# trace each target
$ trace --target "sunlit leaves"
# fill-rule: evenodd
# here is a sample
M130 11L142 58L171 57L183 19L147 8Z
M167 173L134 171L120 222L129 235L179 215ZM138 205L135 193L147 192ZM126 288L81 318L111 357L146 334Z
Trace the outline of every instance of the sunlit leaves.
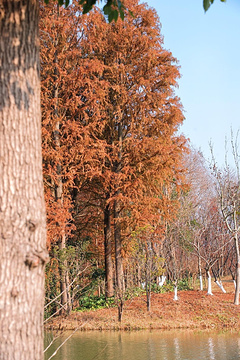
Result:
M124 7L121 1L119 0L108 0L106 4L103 8L104 14L108 16L108 19L110 23L113 19L116 22L120 14L120 17L123 21L124 17L124 10L123 12Z

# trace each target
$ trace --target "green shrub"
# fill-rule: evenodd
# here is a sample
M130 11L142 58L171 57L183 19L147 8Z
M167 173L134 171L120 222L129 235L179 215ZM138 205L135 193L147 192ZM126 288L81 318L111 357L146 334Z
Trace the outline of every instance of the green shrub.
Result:
M156 284L152 284L151 288L152 292L157 293L164 293L173 291L174 287L172 283L170 281L166 281L168 282L165 282L163 286L160 286Z
M179 280L178 285L178 290L192 290L192 288L189 283L189 279L188 278L184 278L186 279Z
M103 308L107 308L112 307L115 305L114 298L108 298L106 299L104 295L101 295L100 297L92 295L88 296L86 295L79 298L79 308L78 306L76 310L79 311L90 310L94 310Z

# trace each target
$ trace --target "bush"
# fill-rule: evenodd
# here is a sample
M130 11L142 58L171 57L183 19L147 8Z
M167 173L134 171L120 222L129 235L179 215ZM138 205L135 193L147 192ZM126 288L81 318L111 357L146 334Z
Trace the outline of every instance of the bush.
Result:
M166 282L165 282L163 286L159 286L155 284L153 284L152 289L153 292L158 293L163 293L170 292L174 290L174 287L172 283L168 281Z
M179 280L178 285L178 290L192 290L192 288L189 284L189 280L188 278L184 278L186 279Z
M79 307L77 307L76 311L93 310L112 307L115 305L115 301L114 298L108 298L106 299L104 295L101 295L100 297L92 295L88 296L86 296L80 297L79 302Z

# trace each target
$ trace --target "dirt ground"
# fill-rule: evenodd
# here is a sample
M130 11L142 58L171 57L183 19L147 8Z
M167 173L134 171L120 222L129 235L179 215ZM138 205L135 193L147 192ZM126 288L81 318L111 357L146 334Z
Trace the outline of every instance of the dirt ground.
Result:
M117 319L117 308L101 309L97 310L80 312L74 311L67 317L57 317L49 321L46 325L46 329L53 329L72 330L78 328L82 330L124 330L159 329L229 329L240 330L240 306L233 305L234 297L234 288L233 283L227 282L223 284L227 292L225 295L216 284L212 285L213 296L207 294L206 290L202 291L194 290L178 292L179 300L174 302L173 298L174 294L170 292L163 294L152 294L151 305L151 311L147 313L146 300L146 296L141 296L125 302L122 321L120 324Z

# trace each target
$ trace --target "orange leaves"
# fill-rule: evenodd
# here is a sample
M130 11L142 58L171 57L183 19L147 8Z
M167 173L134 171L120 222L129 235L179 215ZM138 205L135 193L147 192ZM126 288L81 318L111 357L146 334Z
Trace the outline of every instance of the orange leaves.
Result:
M86 35L88 42L84 44L84 50L92 60L96 59L104 64L104 70L101 76L106 81L105 97L99 99L99 106L102 106L102 118L103 128L101 139L107 141L106 154L106 160L102 168L102 175L98 178L103 187L99 192L105 191L108 195L107 204L119 200L122 209L121 217L126 218L125 213L134 213L134 218L148 221L151 212L157 215L156 208L161 207L161 215L164 215L164 206L168 209L170 202L163 201L162 188L172 184L173 177L177 178L181 160L181 155L184 148L184 140L174 135L183 119L180 102L174 95L173 88L179 75L178 68L174 65L176 61L169 52L162 48L162 38L160 32L160 24L155 12L149 9L144 5L138 5L138 1L127 1L127 7L133 6L136 14L136 18L126 15L124 22L119 21L115 24L107 24L99 14L91 14L88 18L88 31ZM129 221L133 220L133 216L128 215ZM148 214L142 210L148 208ZM92 24L96 19L97 25Z
M72 217L70 211L71 207L72 207L70 199L66 197L62 201L60 200L56 201L50 189L45 188L45 195L47 215L47 245L49 249L52 244L56 243L61 235L61 233L71 237L71 232L76 228L72 222Z
M169 219L174 213L175 201L172 194L181 183L181 157L185 147L185 140L176 133L184 118L179 100L173 92L179 77L179 70L171 53L163 48L163 44L159 20L155 11L135 0L125 0L126 6L136 14L134 18L127 12L124 21L120 19L115 23L108 24L98 9L85 16L80 16L81 10L75 2L67 9L61 8L59 13L54 5L49 5L46 9L42 9L41 30L42 108L44 173L48 213L49 235L55 242L58 226L63 228L69 233L73 230L72 221L76 227L76 234L98 236L103 232L103 211L109 205L112 216L114 204L118 206L118 222L125 234L131 231L134 227L164 223L165 218ZM61 187L61 198L55 197L57 187Z

